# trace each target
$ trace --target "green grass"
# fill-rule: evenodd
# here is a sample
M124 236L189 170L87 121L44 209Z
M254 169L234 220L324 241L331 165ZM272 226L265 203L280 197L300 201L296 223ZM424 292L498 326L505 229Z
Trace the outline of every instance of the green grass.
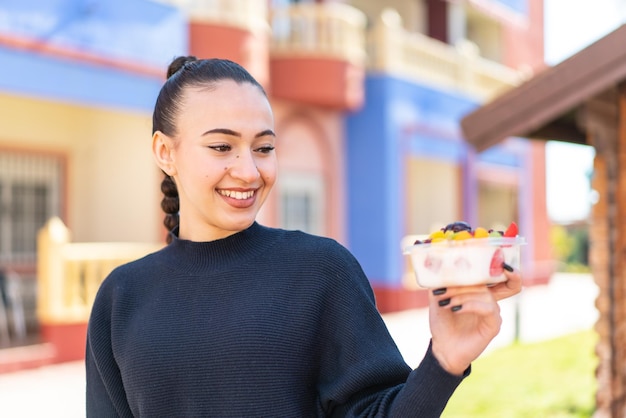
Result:
M598 336L592 331L584 331L540 343L524 344L519 343L485 354L474 362L471 375L461 384L449 402L441 418L573 418L591 417L594 411L596 387L595 370L597 363L595 348Z

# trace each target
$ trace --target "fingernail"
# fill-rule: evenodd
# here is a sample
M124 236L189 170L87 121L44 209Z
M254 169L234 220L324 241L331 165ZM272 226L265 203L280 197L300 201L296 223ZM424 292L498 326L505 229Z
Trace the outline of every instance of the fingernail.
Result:
M462 305L455 305L457 306L453 306L451 309L452 312L456 312L462 309Z
M445 293L447 290L447 288L439 288L434 290L433 291L433 295L435 295L436 296L445 294Z
M502 264L502 268L510 272L513 272L514 271L513 267L504 262Z
M440 300L438 303L440 307L442 307L448 305L450 302L451 301L450 298L448 298L446 299Z

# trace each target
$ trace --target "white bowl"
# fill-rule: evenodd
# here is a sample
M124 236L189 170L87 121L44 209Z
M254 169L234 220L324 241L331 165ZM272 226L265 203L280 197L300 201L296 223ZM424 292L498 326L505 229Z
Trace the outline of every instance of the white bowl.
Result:
M478 238L471 238L463 240L445 240L433 243L424 243L408 246L404 252L410 256L417 282L420 286L426 288L437 288L453 286L462 286L482 284L493 284L505 281L506 277L503 273L503 261L517 271L520 267L520 246L525 244L524 238L518 236L513 238L500 237Z

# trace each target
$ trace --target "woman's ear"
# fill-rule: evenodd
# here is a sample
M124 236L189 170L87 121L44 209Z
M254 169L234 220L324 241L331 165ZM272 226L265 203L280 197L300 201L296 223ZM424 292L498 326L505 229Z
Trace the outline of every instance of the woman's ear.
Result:
M169 176L174 176L176 173L176 169L173 157L173 140L160 131L156 131L153 136L152 141L152 149L155 160L159 168Z

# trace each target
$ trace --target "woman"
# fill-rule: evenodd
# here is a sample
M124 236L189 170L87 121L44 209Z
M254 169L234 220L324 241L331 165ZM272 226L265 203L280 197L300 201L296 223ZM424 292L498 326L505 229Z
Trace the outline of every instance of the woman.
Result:
M226 60L197 60L193 57L179 57L169 66L167 79L156 102L153 119L153 155L165 175L162 187L170 243L162 250L116 269L103 283L96 298L89 324L86 359L88 416L207 417L284 417L361 416L438 417L459 383L469 374L470 365L498 332L501 321L497 300L519 293L522 281L517 273L506 273L509 281L490 288L484 286L438 289L430 294L431 343L420 366L412 371L405 363L375 307L374 296L367 279L355 258L343 247L331 239L261 226L254 220L276 180L275 132L272 110L261 86L241 66Z

